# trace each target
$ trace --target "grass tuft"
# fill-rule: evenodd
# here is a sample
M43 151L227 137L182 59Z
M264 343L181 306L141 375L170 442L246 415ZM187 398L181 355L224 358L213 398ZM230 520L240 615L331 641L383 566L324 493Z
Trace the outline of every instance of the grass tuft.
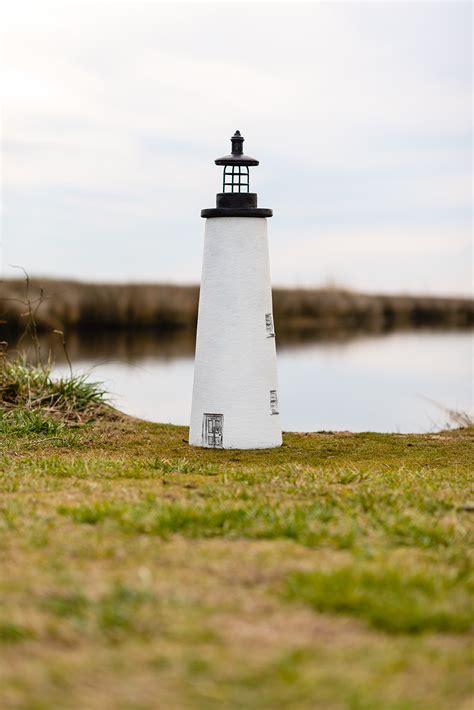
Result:
M19 435L38 434L53 435L62 432L65 427L65 423L50 416L46 416L40 411L18 408L5 411L0 411L0 433L5 434L15 434Z
M92 418L105 403L105 392L100 383L90 382L84 374L78 375L72 373L68 376L57 379L52 379L50 366L34 365L28 363L21 355L12 360L4 354L0 354L0 430L10 434L12 430L16 433L51 433L52 419L59 419L65 422L80 422Z

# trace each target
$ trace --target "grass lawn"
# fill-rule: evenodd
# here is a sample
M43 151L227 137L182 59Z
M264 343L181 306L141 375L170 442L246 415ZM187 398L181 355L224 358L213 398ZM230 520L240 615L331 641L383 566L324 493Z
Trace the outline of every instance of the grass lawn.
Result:
M48 709L259 709L464 709L473 708L473 577L470 557L474 522L474 431L467 429L428 435L336 434L286 434L282 449L249 452L191 449L186 443L187 429L115 417L71 428L29 413L0 420L0 708Z

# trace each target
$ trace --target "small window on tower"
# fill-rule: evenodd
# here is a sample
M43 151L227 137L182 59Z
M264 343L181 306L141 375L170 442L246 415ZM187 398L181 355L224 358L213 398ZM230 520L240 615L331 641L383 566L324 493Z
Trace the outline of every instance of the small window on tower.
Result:
M275 415L279 414L278 407L278 402L277 391L275 390L270 390L270 405L271 415Z
M266 315L265 313L265 321L267 338L270 338L275 337L274 327L273 322L273 317L271 313L267 313Z

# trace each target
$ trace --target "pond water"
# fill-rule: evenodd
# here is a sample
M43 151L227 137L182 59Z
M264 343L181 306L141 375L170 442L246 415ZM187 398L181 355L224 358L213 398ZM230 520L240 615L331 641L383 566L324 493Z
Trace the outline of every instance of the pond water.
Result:
M472 412L472 334L468 332L411 331L377 335L353 336L339 335L311 340L279 343L278 352L280 412L284 431L336 430L390 432L427 432L445 427L449 421L446 408ZM149 334L117 334L113 335L95 334L75 335L68 347L75 371L89 372L92 379L102 381L111 396L112 403L126 413L152 421L188 424L193 380L193 339L189 336L166 338ZM67 366L56 349L55 374L67 373Z

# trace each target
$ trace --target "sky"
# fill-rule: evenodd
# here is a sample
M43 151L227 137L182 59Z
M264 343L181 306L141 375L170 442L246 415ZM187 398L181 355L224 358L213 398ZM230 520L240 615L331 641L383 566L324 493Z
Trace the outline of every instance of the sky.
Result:
M246 138L244 150L261 161L250 173L251 190L259 193L259 206L274 208L269 227L272 280L275 285L302 286L337 285L364 291L468 295L472 286L472 5L460 2L167 3L130 1L30 2L15 0L1 10L2 171L2 272L5 277L18 275L11 265L20 265L31 274L95 281L199 282L204 230L200 209L213 206L221 184L221 169L213 161L230 150L230 137L238 128Z

